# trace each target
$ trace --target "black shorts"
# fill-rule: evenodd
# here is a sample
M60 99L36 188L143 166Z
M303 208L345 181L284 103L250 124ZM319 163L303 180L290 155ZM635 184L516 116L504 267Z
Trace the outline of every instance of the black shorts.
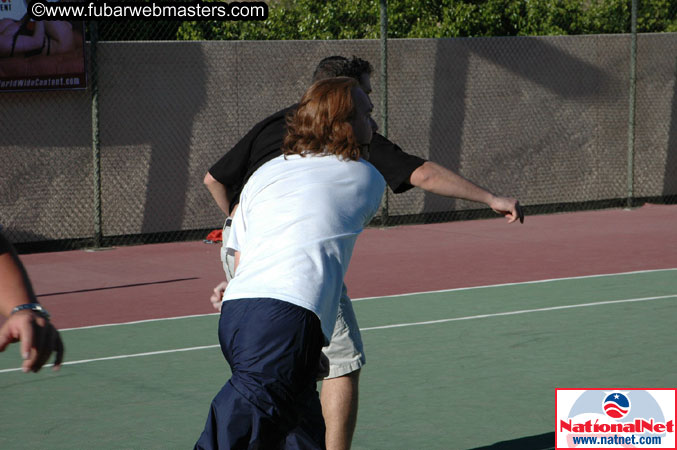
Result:
M223 302L219 326L219 338L222 351L232 370L232 377L213 400L205 428L196 445L195 449L246 449L250 448L273 449L324 449L325 428L316 386L316 379L323 339L320 320L313 312L293 304L275 299L240 299Z

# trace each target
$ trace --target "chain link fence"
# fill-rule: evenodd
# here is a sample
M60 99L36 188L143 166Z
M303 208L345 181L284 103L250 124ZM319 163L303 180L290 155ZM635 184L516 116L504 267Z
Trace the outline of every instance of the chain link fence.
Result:
M497 194L517 197L532 214L623 206L628 203L677 201L677 33L640 34L638 38L634 152L629 160L631 35L611 35L388 40L387 60L387 111L382 111L381 46L378 40L306 41L177 41L183 22L102 22L86 30L90 85L86 91L2 93L0 107L2 170L0 177L0 221L6 233L22 252L196 239L221 226L223 217L201 182L207 170L260 119L299 100L318 61L331 54L356 55L373 63L374 117L387 116L389 138L407 152L441 164ZM387 192L375 226L455 220L494 216L484 205L447 198L414 189L400 195ZM209 39L208 25L201 37Z

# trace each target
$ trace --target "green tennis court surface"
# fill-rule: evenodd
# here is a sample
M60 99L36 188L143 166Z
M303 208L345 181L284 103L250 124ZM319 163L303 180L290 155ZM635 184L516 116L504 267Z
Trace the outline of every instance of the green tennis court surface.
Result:
M675 388L674 333L677 310L677 269L549 281L367 299L355 302L369 361L361 376L360 414L353 449L470 449L503 442L503 448L549 448L541 442L555 431L555 388ZM48 368L36 375L19 373L18 347L14 346L0 356L0 449L190 449L202 430L211 399L230 374L217 345L217 315L64 330L67 364L56 374Z

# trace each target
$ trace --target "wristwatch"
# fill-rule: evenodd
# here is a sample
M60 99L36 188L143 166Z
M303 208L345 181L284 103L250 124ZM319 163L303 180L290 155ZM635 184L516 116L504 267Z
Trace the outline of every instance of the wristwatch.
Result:
M19 311L26 310L30 310L36 313L42 317L48 320L50 319L50 315L47 310L38 303L28 303L17 306L13 308L10 314L11 315Z

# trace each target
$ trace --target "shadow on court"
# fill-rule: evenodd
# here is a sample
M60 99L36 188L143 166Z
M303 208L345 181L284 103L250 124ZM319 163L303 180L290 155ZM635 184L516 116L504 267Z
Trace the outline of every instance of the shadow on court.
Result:
M148 282L120 285L86 289L67 291L42 294L36 295L39 297L43 297L63 295L68 294L83 293L107 290L116 289L120 289L134 287L153 285L172 283L191 280L196 280L200 277L189 277L187 278L182 278L149 282Z
M555 431L547 433L511 440L498 442L492 445L474 448L470 450L548 450L554 448L555 438Z

